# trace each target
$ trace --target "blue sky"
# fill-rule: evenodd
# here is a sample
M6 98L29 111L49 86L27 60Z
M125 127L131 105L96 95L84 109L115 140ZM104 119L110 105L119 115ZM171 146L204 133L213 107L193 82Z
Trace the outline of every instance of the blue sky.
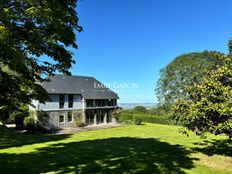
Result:
M80 48L74 51L74 58L76 63L71 70L72 74L93 76L104 83L111 84L138 84L137 88L130 88L124 89L115 87L115 91L120 95L120 102L157 102L156 98L154 94L155 85L159 77L159 70L170 62L177 56L183 53L195 51L212 50L227 52L227 42L232 33L232 15L231 10L232 4L232 0L134 0L79 0L77 9L80 20L80 25L84 28L84 32L77 34L77 42Z

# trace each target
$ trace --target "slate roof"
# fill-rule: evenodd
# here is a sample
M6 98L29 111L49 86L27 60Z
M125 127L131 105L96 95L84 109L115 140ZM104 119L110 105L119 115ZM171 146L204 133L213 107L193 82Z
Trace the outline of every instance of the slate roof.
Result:
M49 81L46 81L41 84L44 89L50 94L80 94L86 99L119 99L118 95L108 88L104 87L104 85L93 77L81 76L77 76L57 75L53 75L55 76L50 76L48 77ZM101 86L99 89L99 85Z

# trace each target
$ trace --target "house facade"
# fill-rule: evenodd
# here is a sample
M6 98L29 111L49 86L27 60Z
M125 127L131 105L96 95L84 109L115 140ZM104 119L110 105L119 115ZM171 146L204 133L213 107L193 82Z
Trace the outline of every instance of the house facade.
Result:
M37 111L44 111L48 117L45 122L45 128L51 129L71 127L75 126L77 121L85 123L87 125L108 124L116 121L112 114L112 113L117 107L117 103L118 95L108 88L104 86L101 82L92 77L82 76L76 76L57 75L48 77L48 80L41 84L44 89L48 92L50 100L44 103L40 103L34 100L32 103L34 105L33 109Z

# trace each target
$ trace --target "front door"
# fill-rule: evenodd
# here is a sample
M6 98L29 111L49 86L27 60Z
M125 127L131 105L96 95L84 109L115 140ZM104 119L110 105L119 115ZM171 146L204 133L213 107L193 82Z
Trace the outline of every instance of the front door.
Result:
M64 128L65 126L65 115L64 114L60 114L58 117L59 126L60 128Z

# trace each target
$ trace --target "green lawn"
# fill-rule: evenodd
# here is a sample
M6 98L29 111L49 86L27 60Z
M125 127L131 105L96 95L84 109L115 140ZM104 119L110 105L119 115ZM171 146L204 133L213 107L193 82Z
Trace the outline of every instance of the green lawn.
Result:
M84 173L89 174L94 173L105 174L136 173L142 173L146 174L153 173L171 173L175 174L186 173L208 174L223 173L232 173L232 149L231 145L224 142L222 137L217 137L211 136L203 142L200 138L193 135L189 137L178 133L178 127L169 125L149 124L138 126L132 125L109 129L86 132L82 132L71 135L18 135L1 132L0 143L0 173L15 173L19 174L36 173ZM208 144L207 148L204 144Z

